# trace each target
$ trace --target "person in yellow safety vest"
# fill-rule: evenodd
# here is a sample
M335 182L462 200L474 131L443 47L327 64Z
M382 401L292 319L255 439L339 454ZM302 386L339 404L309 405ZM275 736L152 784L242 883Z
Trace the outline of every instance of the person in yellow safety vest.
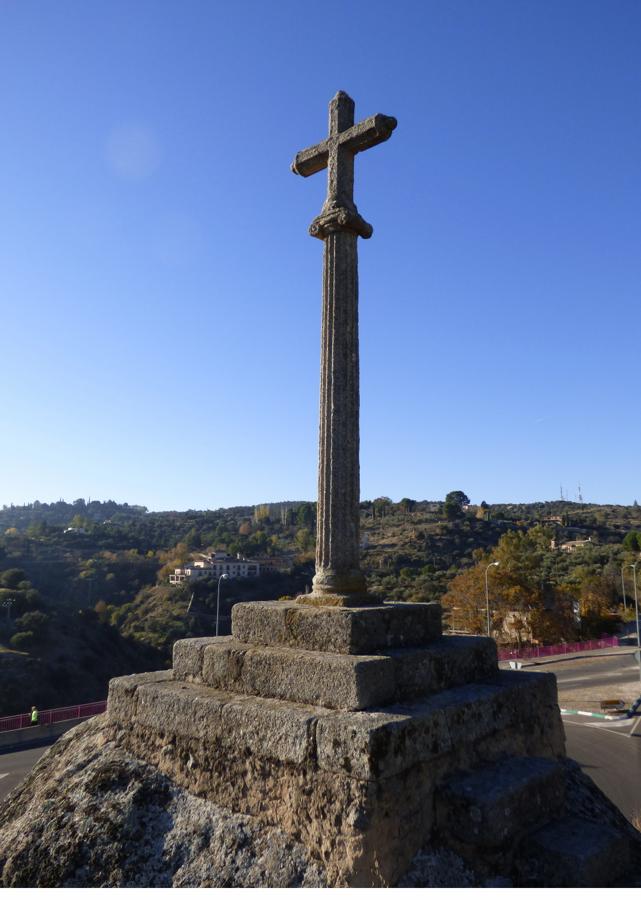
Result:
M36 706L32 706L31 713L31 725L36 727L39 723L39 714Z

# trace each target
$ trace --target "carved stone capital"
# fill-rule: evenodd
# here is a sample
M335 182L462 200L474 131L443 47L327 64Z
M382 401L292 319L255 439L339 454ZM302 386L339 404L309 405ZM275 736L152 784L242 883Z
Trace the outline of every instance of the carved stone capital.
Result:
M358 212L344 207L339 207L321 213L311 224L309 230L310 235L323 240L332 232L343 231L354 233L366 239L370 238L373 232L373 227L362 218Z

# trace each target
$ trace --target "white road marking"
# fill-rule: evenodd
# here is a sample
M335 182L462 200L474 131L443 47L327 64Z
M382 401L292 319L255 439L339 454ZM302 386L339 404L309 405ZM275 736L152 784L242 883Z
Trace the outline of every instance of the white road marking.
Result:
M628 726L629 727L631 723L631 720L627 719L616 722L617 721L589 722L591 723L574 721L564 718L564 724L568 724L583 727L611 730Z
M604 673L580 676L573 676L561 677L557 676L557 682L565 684L569 683L585 681L599 681L603 679L614 678L622 678L622 672L628 671L626 668L613 673ZM637 671L638 671L638 667L628 667Z
M0 779L1 779L8 776L11 773L4 773L0 774Z

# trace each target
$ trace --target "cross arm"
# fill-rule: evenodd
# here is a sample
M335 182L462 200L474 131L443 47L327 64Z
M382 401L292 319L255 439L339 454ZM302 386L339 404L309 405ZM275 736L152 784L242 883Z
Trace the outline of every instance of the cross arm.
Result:
M306 177L316 173L327 167L329 152L328 141L323 141L321 143L303 150L298 153L291 165L291 169L293 173Z
M340 144L350 150L355 154L388 140L397 125L397 121L394 117L386 116L382 114L376 114L340 133L339 138Z
M318 144L300 151L296 156L291 166L291 170L296 174L307 177L318 172L327 167L331 148L339 146L349 150L354 154L374 146L388 139L397 125L397 120L393 117L377 114Z

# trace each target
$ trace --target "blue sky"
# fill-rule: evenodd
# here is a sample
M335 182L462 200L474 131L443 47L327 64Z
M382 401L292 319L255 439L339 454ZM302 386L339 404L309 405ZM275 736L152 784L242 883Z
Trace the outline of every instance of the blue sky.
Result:
M586 501L630 503L641 494L638 478L639 293L641 282L641 4L633 0L391 2L330 0L322 4L215 0L5 1L0 3L0 373L4 416L0 449L0 503L107 497L158 509L207 508L315 496L322 244L306 234L324 199L325 175L297 179L288 169L295 152L325 137L328 99L340 88L355 98L357 119L382 111L400 122L391 140L357 157L355 202L376 231L371 241L360 241L361 413L361 494L435 499L461 488L476 502L523 501L575 496L579 481Z

